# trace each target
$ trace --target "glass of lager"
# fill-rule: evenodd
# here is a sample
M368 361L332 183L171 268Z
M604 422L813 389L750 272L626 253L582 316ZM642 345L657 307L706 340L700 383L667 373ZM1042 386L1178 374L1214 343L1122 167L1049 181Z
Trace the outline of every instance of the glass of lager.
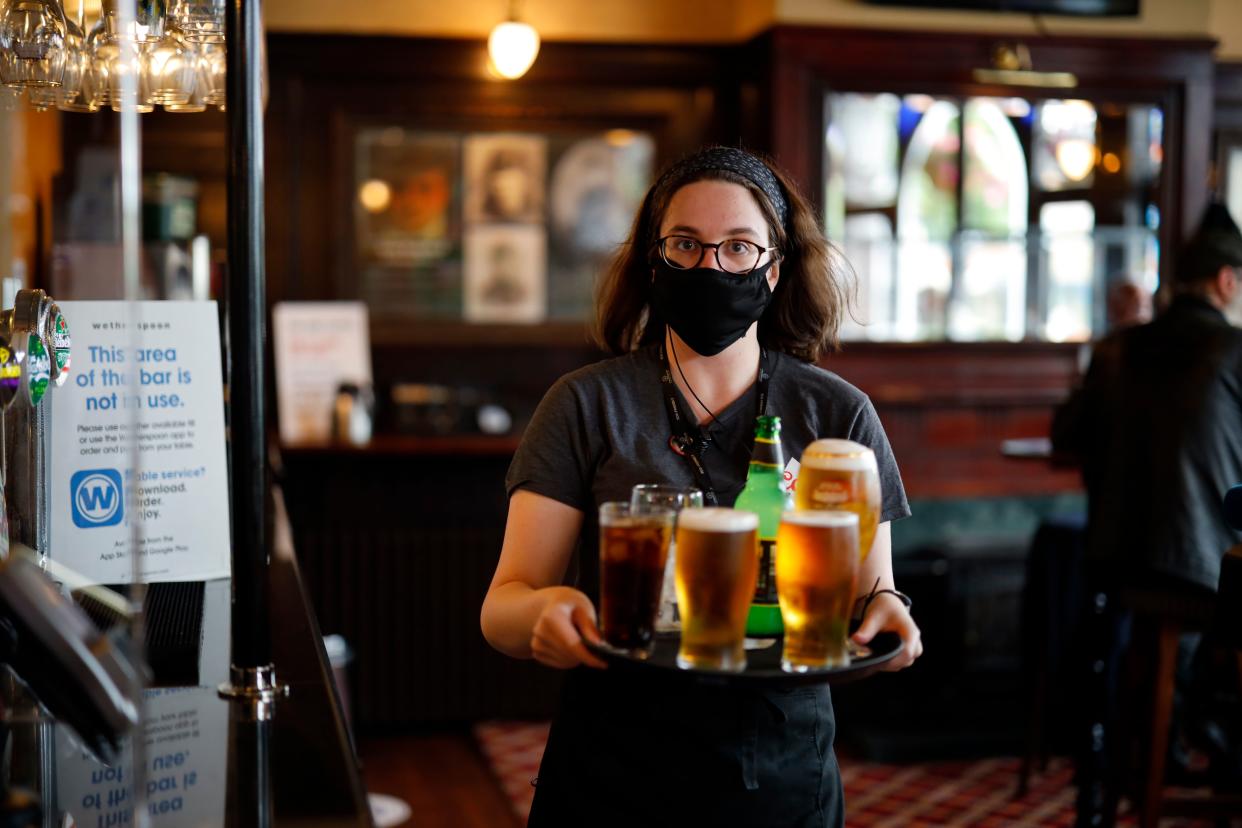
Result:
M654 625L662 588L665 564L672 535L675 513L667 508L645 506L636 509L626 502L609 502L601 505L599 514L600 534L600 624L602 637L612 647L641 658L648 656L654 642Z
M782 515L777 541L776 570L777 590L785 631L781 667L788 672L805 672L813 669L847 666L850 662L848 631L859 566L858 553L859 517L853 511L789 511Z
M665 507L679 513L683 508L702 508L704 504L702 491L696 488L685 488L668 484L638 484L633 487L630 501L632 509L640 509L647 506ZM670 546L665 566L662 592L656 622L656 632L661 633L671 633L680 630L680 622L677 609L674 568L676 552L674 541Z
M757 542L758 516L752 512L714 507L682 511L677 524L676 586L682 625L682 635L677 660L679 666L686 669L701 668L741 672L746 666L744 643L746 620L758 573Z
M844 510L856 513L859 518L859 561L864 561L874 541L880 517L880 489L876 459L872 449L856 442L840 439L819 439L807 446L803 453L796 489L795 505L798 510Z

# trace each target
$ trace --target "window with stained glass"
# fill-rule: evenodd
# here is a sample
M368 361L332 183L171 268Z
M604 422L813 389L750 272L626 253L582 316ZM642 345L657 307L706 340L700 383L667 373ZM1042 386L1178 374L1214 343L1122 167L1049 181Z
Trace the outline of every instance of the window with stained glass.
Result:
M858 307L842 333L846 338L897 341L1085 340L1106 330L1105 298L1114 284L1127 280L1153 292L1157 286L1159 212L1154 203L1161 168L1163 123L1160 109L1148 106L1097 105L1087 101L885 94L833 93L828 96L824 203L827 233L840 246L858 279Z

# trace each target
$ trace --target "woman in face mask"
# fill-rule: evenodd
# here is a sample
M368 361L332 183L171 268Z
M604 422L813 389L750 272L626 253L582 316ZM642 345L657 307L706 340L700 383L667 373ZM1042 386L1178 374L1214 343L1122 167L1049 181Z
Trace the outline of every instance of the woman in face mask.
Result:
M529 826L639 825L842 826L845 812L833 746L835 723L827 685L759 692L611 672L582 642L599 640L593 599L598 598L598 505L628 499L634 484L658 482L701 488L709 505L731 506L745 483L756 415L781 415L784 456L796 457L816 438L841 437L871 446L878 460L882 492L881 525L857 583L888 589L871 601L855 639L863 644L883 629L898 632L905 646L888 668L907 667L922 652L919 631L892 582L889 522L910 514L900 476L879 419L865 394L814 363L835 346L846 294L816 217L787 177L763 160L742 150L718 146L698 152L667 169L646 196L631 233L600 285L597 313L597 338L615 357L564 376L548 393L532 419L506 478L511 505L500 560L482 609L482 632L498 651L570 671L539 773Z

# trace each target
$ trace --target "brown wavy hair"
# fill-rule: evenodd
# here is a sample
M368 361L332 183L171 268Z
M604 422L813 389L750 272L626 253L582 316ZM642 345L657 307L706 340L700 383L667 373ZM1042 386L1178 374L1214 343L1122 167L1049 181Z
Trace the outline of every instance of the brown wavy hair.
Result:
M755 199L769 226L770 239L780 254L780 276L771 301L759 322L758 337L764 346L812 363L838 348L838 331L853 291L842 256L826 239L817 217L790 177L766 158L762 158L785 191L789 217L783 226L774 207L762 190L745 177L728 170L708 169L688 177L674 188L651 187L641 205L629 235L608 266L596 289L596 317L593 332L594 341L608 352L619 355L663 339L664 323L650 306L652 260L660 226L674 193L688 184L703 180L719 180L744 186Z

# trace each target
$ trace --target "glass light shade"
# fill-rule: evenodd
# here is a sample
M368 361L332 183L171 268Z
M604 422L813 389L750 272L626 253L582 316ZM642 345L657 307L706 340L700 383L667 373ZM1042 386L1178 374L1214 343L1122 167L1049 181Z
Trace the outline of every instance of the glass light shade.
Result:
M223 43L225 36L225 18L226 0L174 0L168 15L186 40L198 43Z
M540 46L540 38L533 26L515 21L508 21L499 24L493 29L488 39L488 50L492 68L501 76L508 79L516 79L525 74L536 59Z
M170 33L164 37L147 55L147 73L150 85L150 99L152 103L164 105L175 105L188 103L195 89L197 77L198 56L191 46Z
M60 86L63 75L66 53L67 22L58 0L12 0L0 16L0 82L10 86L27 87Z

